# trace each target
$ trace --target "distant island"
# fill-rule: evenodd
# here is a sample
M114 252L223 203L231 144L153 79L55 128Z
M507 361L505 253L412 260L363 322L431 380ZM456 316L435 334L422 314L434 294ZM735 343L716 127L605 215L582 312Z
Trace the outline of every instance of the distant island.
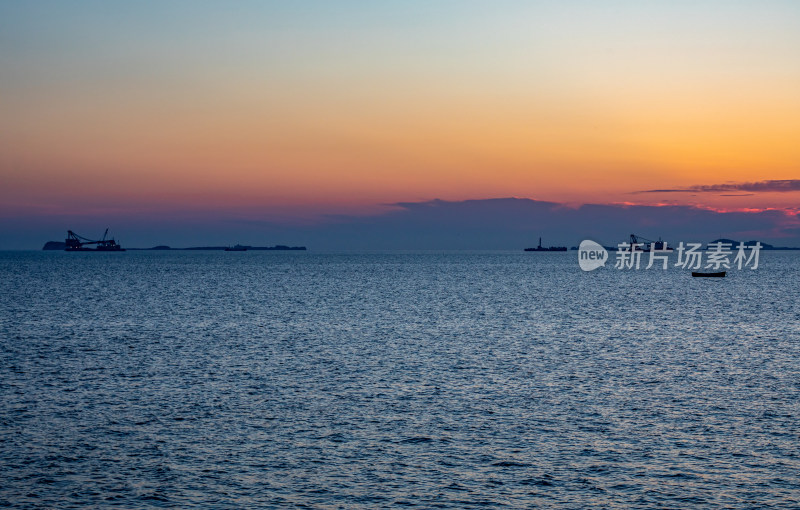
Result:
M230 251L230 247L226 246L208 246L179 248L175 248L165 245L159 245L151 248L126 248L130 251L186 251L197 250L220 251ZM278 245L266 247L258 246L247 246L237 245L244 249L235 251L304 251L308 249L304 246L294 246ZM66 248L66 243L57 241L49 241L43 246L42 250L57 250L64 251Z
M800 248L790 247L777 247L767 243L760 242L761 250L800 250ZM723 239L717 239L708 244L714 244L718 243L729 244L733 247L738 247L739 241L728 239L721 238ZM752 240L744 242L745 247L752 247L756 245L759 241Z
M800 247L787 247L775 246L768 243L760 242L761 246L761 250L770 251L783 251L800 250ZM708 245L720 242L724 244L730 244L732 248L737 248L740 242L738 241L730 239L721 238L712 241L703 246L702 250L708 250ZM744 245L749 248L753 247L760 241L751 240L744 242ZM611 252L618 251L618 246L604 246L605 249ZM570 250L578 250L578 246L572 246ZM673 249L678 245L672 245Z
M178 248L174 248L164 245L161 245L150 248L129 248L129 250L137 250L141 251L150 250L162 250L185 251L197 250L216 251L231 251L230 246L209 246ZM296 246L278 245L266 247L259 246L239 245L235 246L242 248L234 251L303 251L308 249L304 246Z

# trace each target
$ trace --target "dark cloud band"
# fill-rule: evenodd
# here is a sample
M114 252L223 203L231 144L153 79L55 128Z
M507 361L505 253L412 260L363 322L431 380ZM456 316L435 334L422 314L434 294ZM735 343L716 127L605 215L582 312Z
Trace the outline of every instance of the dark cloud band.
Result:
M791 192L800 191L800 180L794 179L788 180L767 180L754 182L734 183L689 186L685 188L643 190L634 193L660 193L715 192L733 192L737 191L752 192Z

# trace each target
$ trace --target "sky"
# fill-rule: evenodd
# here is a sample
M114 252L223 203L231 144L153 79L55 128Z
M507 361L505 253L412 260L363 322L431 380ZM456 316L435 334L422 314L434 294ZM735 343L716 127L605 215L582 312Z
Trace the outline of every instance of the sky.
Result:
M408 214L410 205L513 197L560 204L575 211L588 204L632 212L639 206L696 209L714 212L731 223L719 233L742 232L740 214L767 214L775 223L754 235L800 246L796 228L800 206L800 3L793 1L576 1L216 2L0 1L0 248L34 248L79 226L90 236L108 226L145 244L177 238L190 244L217 237L256 243L281 231L287 239L331 227Z

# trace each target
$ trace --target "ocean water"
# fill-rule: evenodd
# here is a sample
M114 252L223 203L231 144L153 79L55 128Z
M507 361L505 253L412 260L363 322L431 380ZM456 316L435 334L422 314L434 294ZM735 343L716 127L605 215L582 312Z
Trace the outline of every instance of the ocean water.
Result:
M15 508L721 508L800 508L800 253L762 252L759 270L732 271L725 279L698 279L681 270L622 271L607 267L587 274L579 270L576 253L406 253L133 252L115 253L0 252L0 506Z

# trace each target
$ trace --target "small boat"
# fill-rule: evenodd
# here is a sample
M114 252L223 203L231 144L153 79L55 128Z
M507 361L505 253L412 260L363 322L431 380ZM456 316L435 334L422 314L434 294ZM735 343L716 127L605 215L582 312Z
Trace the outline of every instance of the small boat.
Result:
M225 246L224 251L247 251L248 247L249 246L245 246L238 244L234 245L236 246L230 247L226 247Z
M695 277L725 277L726 275L726 271L721 271L723 272L692 272L692 276Z

